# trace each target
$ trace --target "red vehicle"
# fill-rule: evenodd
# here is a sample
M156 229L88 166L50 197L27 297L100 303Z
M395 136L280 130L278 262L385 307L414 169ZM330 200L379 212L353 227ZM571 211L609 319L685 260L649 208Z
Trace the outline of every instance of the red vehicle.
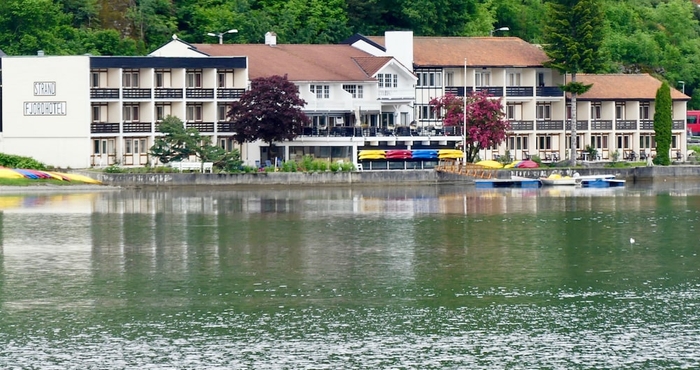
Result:
M690 135L696 136L700 136L700 110L688 110L687 113L687 130Z

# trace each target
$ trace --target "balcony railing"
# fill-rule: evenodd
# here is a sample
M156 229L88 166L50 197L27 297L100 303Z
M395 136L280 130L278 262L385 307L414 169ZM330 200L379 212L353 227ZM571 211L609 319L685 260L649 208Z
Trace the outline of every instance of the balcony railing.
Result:
M179 88L158 88L154 89L154 99L183 99L183 89Z
M653 120L640 120L640 130L654 130Z
M591 129L594 130L612 130L613 124L612 125L612 120L595 120L591 121Z
M195 128L200 132L214 132L214 123L212 122L187 122L186 124L186 128Z
M245 89L239 88L221 88L217 89L217 98L220 99L239 99L245 91Z
M90 93L90 99L119 99L119 89L115 88L91 88Z
M192 88L187 88L186 91L186 98L201 99L213 99L214 97L214 89Z
M147 88L129 88L122 90L122 97L125 99L151 99L151 89Z
M226 132L231 133L235 132L233 124L230 122L217 122L217 132Z
M564 96L564 92L559 87L553 86L541 86L536 88L536 95L539 97L562 97Z
M636 130L637 126L637 121L635 120L617 120L615 124L616 131L617 130Z
M540 121L537 121L537 130L539 131L554 130L563 130L564 124L563 120L544 120Z
M119 133L119 123L92 122L90 127L91 131L91 133Z
M483 92L485 92L490 95L498 97L502 97L503 95L503 91L504 91L503 87L497 86L478 86L480 87L476 87L476 91Z
M511 129L514 131L518 131L533 130L534 126L534 122L532 121L517 121L511 120L510 123Z
M577 120L576 126L576 130L588 130L588 121L583 121ZM567 120L566 123L565 129L567 130L571 130L571 120Z
M411 89L398 89L384 88L380 88L378 92L378 96L380 100L411 100L415 99L415 90Z
M445 88L445 94L451 94L457 96L465 96L465 86L448 86L446 87ZM466 89L467 92L470 93L474 90L471 86L467 86Z
M151 131L152 126L150 122L149 123L139 122L124 122L123 125L123 133L129 133L146 132L150 133Z
M672 125L672 129L675 130L684 130L686 129L684 120L673 120Z
M533 97L533 87L513 86L507 86L506 89L506 96L513 97Z

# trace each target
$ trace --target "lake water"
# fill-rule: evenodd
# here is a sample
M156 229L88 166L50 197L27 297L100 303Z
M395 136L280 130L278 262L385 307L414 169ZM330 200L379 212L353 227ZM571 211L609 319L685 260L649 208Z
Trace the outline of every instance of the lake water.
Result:
M623 189L582 189L560 188L483 190L460 186L382 187L233 190L213 189L159 191L137 190L62 193L0 194L0 369L619 369L700 368L700 259L699 255L700 188L685 184L655 188L629 185Z

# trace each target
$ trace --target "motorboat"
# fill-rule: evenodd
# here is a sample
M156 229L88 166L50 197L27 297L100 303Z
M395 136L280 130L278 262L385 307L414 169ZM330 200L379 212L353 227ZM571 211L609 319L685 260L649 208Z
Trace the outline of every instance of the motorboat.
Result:
M551 174L547 177L540 177L539 179L541 183L545 186L573 186L580 185L581 181L580 177L576 177L564 176L554 173L556 174Z

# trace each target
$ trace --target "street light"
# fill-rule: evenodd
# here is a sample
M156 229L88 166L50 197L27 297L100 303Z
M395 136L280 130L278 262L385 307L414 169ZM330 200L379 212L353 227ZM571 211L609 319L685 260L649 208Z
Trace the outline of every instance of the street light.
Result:
M509 27L500 27L502 28L495 29L490 31L490 36L493 36L494 32L499 31L509 31Z
M236 33L239 31L236 29L232 29L224 32L216 33L208 32L206 35L214 37L218 37L219 44L223 44L223 37L225 34Z
M683 81L678 81L679 85L680 83L682 88L682 93L685 93L684 89L685 85L685 82Z

